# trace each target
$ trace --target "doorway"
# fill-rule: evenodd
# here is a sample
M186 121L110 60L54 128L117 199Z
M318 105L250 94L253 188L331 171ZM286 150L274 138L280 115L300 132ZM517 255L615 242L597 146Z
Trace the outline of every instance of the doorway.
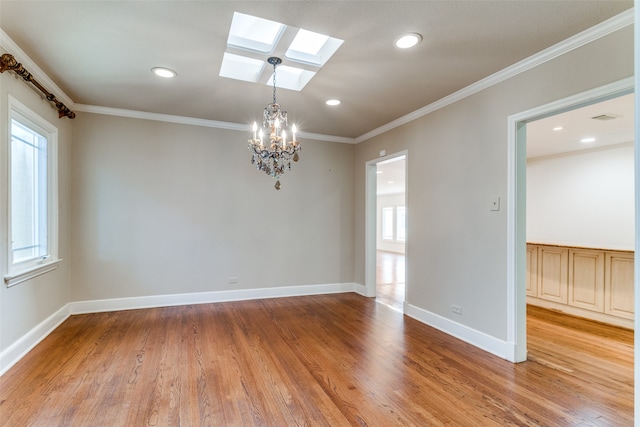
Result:
M365 257L365 292L368 297L376 297L377 301L403 313L406 293L405 269L406 265L407 213L407 167L408 155L406 150L389 155L381 153L381 157L367 162L366 167Z
M508 308L509 324L508 336L513 345L513 362L521 362L527 360L527 326L526 322L527 304L527 293L526 289L527 277L526 263L527 255L527 225L526 218L527 162L528 124L563 113L629 94L633 92L633 79L629 78L606 86L509 117L509 172L507 206L508 228L508 282L509 304Z
M526 181L527 299L527 359L573 374L597 384L602 380L591 376L595 366L616 365L611 371L606 371L608 386L622 396L631 393L629 384L633 376L630 360L633 349L633 282L631 270L634 247L634 94L628 94L597 102L541 119L527 122L526 135L527 162ZM580 341L592 344L582 347Z
M385 160L376 163L376 300L402 313L405 299L405 268L406 236L406 156L402 155Z

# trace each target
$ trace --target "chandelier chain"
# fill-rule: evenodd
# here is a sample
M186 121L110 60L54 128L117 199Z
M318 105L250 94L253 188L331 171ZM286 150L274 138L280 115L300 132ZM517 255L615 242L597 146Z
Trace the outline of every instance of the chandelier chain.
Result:
M276 104L276 65L274 62L273 67L274 71L273 76L273 104Z

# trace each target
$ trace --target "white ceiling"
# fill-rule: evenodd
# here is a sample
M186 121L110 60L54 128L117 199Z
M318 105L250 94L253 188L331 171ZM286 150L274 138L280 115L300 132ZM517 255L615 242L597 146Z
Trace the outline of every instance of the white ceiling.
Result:
M406 156L400 156L389 160L381 162L376 165L377 179L377 184L376 191L378 195L395 194L406 192Z
M302 91L278 90L278 100L303 132L355 138L419 109L622 12L633 7L633 1L481 1L40 1L1 0L0 5L0 27L75 103L244 124L254 122L271 98L271 87L218 77L233 13L237 11L342 39L343 45ZM423 42L413 49L401 51L392 46L394 39L406 31L423 34ZM177 70L178 78L167 80L156 77L149 70L157 65ZM340 107L328 107L323 102L330 98L342 99Z
M527 142L527 158L535 158L583 150L599 148L607 146L634 142L634 93L623 96L579 108L528 123L526 128ZM617 118L610 120L598 120L592 118L603 115ZM594 142L584 143L580 141L585 138L595 138ZM553 129L558 127L562 127L561 131Z

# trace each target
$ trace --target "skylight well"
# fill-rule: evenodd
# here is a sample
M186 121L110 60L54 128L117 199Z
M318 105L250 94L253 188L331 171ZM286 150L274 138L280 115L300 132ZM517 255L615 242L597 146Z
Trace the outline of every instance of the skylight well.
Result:
M268 57L275 51L285 51L284 57L289 65L282 65L278 69L277 87L298 91L302 90L342 44L343 40L302 29L293 28L280 23L236 12L233 17L227 42L227 51L224 55L219 75L223 77L252 82L273 85L273 76L265 65ZM287 32L292 35L296 31L296 35L290 45L283 45L282 36ZM295 63L299 63L301 67L294 67ZM283 38L291 41L291 36Z
M278 75L276 81L276 86L287 89L300 91L313 77L317 73L310 71L298 68L286 66L280 66L278 69ZM269 85L273 85L273 74L266 83Z
M331 37L302 29L300 29L285 54L285 57L292 60L311 64L322 67L326 62L337 50L344 41Z
M246 49L264 53L268 53L272 52L276 45L285 28L284 25L276 22L236 12L233 17L228 39L227 45Z
M225 52L219 76L224 77L253 82L257 82L265 66L265 62L264 61L237 55Z

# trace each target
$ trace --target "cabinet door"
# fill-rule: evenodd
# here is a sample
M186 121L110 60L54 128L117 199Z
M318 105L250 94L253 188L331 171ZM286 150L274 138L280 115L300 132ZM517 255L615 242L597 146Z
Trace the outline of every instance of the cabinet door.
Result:
M604 271L605 255L604 251L571 248L569 251L569 270L568 293L568 304L577 307L600 312L604 312Z
M526 294L532 296L537 297L537 255L538 247L534 245L527 244L526 249Z
M568 248L545 246L538 246L538 292L537 297L543 299L560 303L567 304L568 280Z
M605 257L605 313L629 319L634 319L634 253L626 253L606 252Z

